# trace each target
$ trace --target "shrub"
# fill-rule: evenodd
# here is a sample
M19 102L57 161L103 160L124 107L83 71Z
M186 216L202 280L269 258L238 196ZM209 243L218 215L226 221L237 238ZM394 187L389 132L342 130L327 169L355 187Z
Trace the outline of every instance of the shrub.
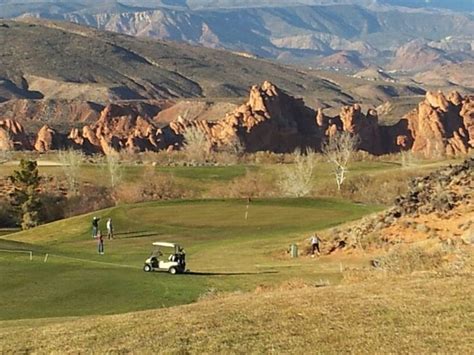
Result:
M67 150L58 152L58 158L67 181L69 193L72 195L76 195L78 191L79 177L80 171L80 167L84 160L84 154L80 151L71 149Z
M49 193L43 193L40 195L40 199L42 206L40 213L40 219L45 222L51 222L57 220L62 219L66 217L66 213L68 202L67 198L64 195L55 193L47 192Z
M379 173L374 175L362 174L350 176L341 189L341 193L344 198L354 201L367 203L392 204L396 196L406 193L408 189L408 183L409 179L420 175L420 171L402 170ZM318 184L316 193L322 196L329 196L337 193L335 186L327 183Z
M208 139L206 135L203 131L196 127L190 126L185 131L183 134L184 140L183 146L183 150L189 162L200 164L205 163L209 157L211 150L211 143Z
M10 150L4 150L0 149L0 164L2 164L10 161L11 159L12 161L12 154Z
M143 178L134 182L128 183L123 183L119 185L116 191L116 199L118 203L134 203L154 200L173 199L182 198L187 196L188 192L176 182L174 177L167 174L156 175L155 167L146 167L144 173Z
M78 195L68 198L64 208L64 213L66 218L69 217L111 207L115 204L114 200L112 196L111 190L103 186L84 185L79 188Z
M18 221L13 212L10 205L7 201L0 201L0 228L12 228L18 225Z
M227 184L221 185L221 184L213 186L204 196L213 198L217 197L224 198L246 198L267 197L278 196L278 190L269 177L259 173L250 171L247 171L246 175L234 179Z
M267 151L259 151L257 152L249 155L248 157L249 161L254 163L257 164L278 164L283 162L284 160L284 156L283 154L279 154Z
M313 187L313 176L315 165L315 153L310 150L306 151L305 154L298 150L294 154L294 164L285 167L278 182L280 188L284 195L295 197L302 197L308 195L311 191Z

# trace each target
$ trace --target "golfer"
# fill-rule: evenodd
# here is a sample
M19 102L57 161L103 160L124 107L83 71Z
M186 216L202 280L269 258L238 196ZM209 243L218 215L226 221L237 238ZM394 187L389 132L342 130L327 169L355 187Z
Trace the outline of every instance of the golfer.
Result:
M114 235L113 234L113 228L112 219L110 218L108 218L106 223L107 233L108 240L113 239Z
M105 254L104 253L104 243L102 233L99 231L97 235L97 239L98 253L101 255Z
M98 234L99 230L99 222L100 218L96 217L93 217L92 224L92 238L96 238Z
M315 232L314 235L312 235L310 239L311 245L311 253L313 257L316 249L319 256L320 254L320 241L321 241L319 237Z

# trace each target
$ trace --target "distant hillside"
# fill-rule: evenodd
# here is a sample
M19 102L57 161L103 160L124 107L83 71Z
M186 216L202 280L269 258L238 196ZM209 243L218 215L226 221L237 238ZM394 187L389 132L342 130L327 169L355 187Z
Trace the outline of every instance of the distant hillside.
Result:
M341 51L353 51L368 65L385 65L392 61L398 48L413 40L422 39L448 56L455 57L460 61L474 58L474 11L472 1L451 1L435 0L431 1L377 0L358 1L340 0L324 0L262 1L257 3L246 0L172 0L150 1L143 0L111 1L101 1L99 5L89 0L45 2L7 0L0 3L0 13L5 17L28 16L68 21L135 36L165 39L203 45L207 47L227 49L238 52L246 52L263 57L277 59L289 63L302 63L308 66L319 66L321 58L333 55ZM339 69L348 69L343 62Z
M459 11L474 12L474 4L472 0L379 0L379 2L385 4L401 6L413 8L430 8L447 9L455 11Z
M407 71L420 71L425 70L437 65L446 64L451 64L459 61L453 56L451 56L441 49L432 47L422 41L419 40L410 42L405 45L400 47L395 53L395 57L388 67L391 69Z
M0 20L0 44L2 48L0 59L0 97L4 100L11 98L41 98L80 99L86 101L101 102L123 99L135 100L189 97L242 97L254 82L270 78L284 89L297 95L310 95L329 102L333 100L351 100L350 96L335 84L311 74L268 62L226 52L180 44L143 39L138 40L132 37L99 31L67 23L52 23L41 21L17 22Z
M474 85L474 61L466 61L466 62L455 64L449 64L434 66L430 68L426 71L418 74L414 78L417 82L425 86L440 86L453 85L469 87Z

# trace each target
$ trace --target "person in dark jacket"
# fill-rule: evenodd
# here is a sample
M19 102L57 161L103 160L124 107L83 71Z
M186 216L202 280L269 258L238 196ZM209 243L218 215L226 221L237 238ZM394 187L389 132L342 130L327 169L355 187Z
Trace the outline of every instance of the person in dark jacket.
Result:
M92 224L92 237L95 238L97 237L99 230L99 222L100 218L96 217L93 217Z
M104 253L104 243L102 233L99 231L96 238L97 238L98 253L101 255L105 254Z

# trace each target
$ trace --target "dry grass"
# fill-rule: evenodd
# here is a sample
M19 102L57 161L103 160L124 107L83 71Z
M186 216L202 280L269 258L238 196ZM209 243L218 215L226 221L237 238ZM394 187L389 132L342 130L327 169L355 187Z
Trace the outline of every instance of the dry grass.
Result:
M285 353L342 353L471 353L473 344L472 330L474 326L473 294L474 290L472 274L443 277L438 277L422 274L329 287L285 287L252 293L205 299L196 304L165 309L110 316L71 319L0 322L0 352L6 353L31 352L48 353L52 352L171 353L262 353L270 352Z

